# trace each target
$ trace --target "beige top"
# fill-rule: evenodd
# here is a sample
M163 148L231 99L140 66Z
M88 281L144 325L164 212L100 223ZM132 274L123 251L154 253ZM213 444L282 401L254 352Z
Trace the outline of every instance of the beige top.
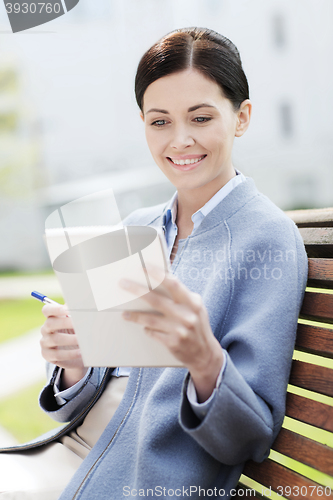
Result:
M100 398L87 415L82 424L69 434L62 437L60 442L84 460L101 435L117 409L126 389L128 377L111 377L103 393Z

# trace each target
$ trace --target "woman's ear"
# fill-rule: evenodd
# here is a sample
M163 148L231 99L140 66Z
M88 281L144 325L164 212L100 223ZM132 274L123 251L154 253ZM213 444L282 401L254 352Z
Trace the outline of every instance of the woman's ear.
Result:
M241 104L239 109L237 113L237 121L235 135L237 137L239 137L243 135L249 126L251 117L252 108L252 104L250 100L246 98Z
M140 112L140 116L142 120L143 121L144 121L144 117L142 112Z

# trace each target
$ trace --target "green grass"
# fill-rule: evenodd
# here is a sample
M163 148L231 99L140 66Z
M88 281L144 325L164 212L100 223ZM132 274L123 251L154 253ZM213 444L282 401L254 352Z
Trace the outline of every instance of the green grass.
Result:
M16 394L5 399L0 402L0 425L6 429L16 438L19 443L23 443L36 437L59 425L41 410L38 404L38 396L44 384L43 380L41 382L16 393Z
M11 300L0 300L0 343L7 340L17 337L30 330L38 327L42 325L45 319L41 311L43 304L32 298L27 299ZM61 303L65 303L62 299L58 297L52 298Z
M59 425L60 424L56 423L39 408L38 401L38 395L45 382L40 382L9 397L0 401L0 425L7 429L19 442L25 442L32 439L45 432ZM42 307L41 303L32 298L27 299L11 300L4 300L0 301L0 342L8 340L19 336L34 328L42 325L45 319L41 311ZM63 304L62 298L56 297L51 298Z
M22 277L31 276L38 275L36 276L47 275L54 275L53 269L51 268L46 268L48 269L44 269L36 271L28 271L8 270L0 270L0 278L17 277Z

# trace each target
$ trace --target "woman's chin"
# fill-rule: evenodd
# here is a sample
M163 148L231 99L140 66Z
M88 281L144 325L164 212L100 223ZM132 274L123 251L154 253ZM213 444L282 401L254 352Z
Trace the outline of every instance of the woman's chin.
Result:
M199 169L194 168L186 170L175 169L168 167L163 166L160 169L170 182L174 185L177 190L182 189L195 189L205 184L210 180L205 181L200 174Z

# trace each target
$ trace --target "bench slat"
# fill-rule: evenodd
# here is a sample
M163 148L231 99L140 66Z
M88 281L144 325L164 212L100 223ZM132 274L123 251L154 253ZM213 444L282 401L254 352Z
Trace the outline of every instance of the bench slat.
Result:
M304 242L306 248L307 254L309 258L333 258L333 227L307 227L305 228L300 228L299 230Z
M308 286L318 287L323 288L333 288L333 259L328 259L310 258L308 261Z
M296 360L293 360L289 382L290 384L329 396L333 396L333 370L329 368L323 367L308 363Z
M309 292L305 292L304 300L302 306L301 310L300 317L319 321L323 321L329 323L333 323L333 294L321 293Z
M286 408L286 415L289 417L330 432L333 432L333 407L324 404L292 393L287 393Z
M323 227L333 227L333 208L325 208L323 209L318 209L286 211L285 213L300 227L314 227L318 226Z
M333 281L333 259L326 259L310 258L308 260L309 268L308 279L314 279L326 281Z
M333 449L287 429L282 428L272 447L272 449L280 453L329 475L333 475Z
M312 228L306 227L308 228L300 228L299 230L302 237L305 245L333 245L333 227L318 227Z
M263 463L256 463L252 461L247 461L243 474L269 488L270 486L275 492L282 493L277 487L283 487L283 496L290 499L300 500L300 498L308 500L321 500L324 498L333 498L318 494L318 484L303 476L267 458ZM290 495L286 493L286 488L291 489ZM302 494L300 492L300 487L303 487ZM299 489L297 492L297 486Z
M333 358L333 330L326 328L319 327L311 325L307 325L299 323L297 330L296 345L296 349L308 352L314 354L330 358Z

